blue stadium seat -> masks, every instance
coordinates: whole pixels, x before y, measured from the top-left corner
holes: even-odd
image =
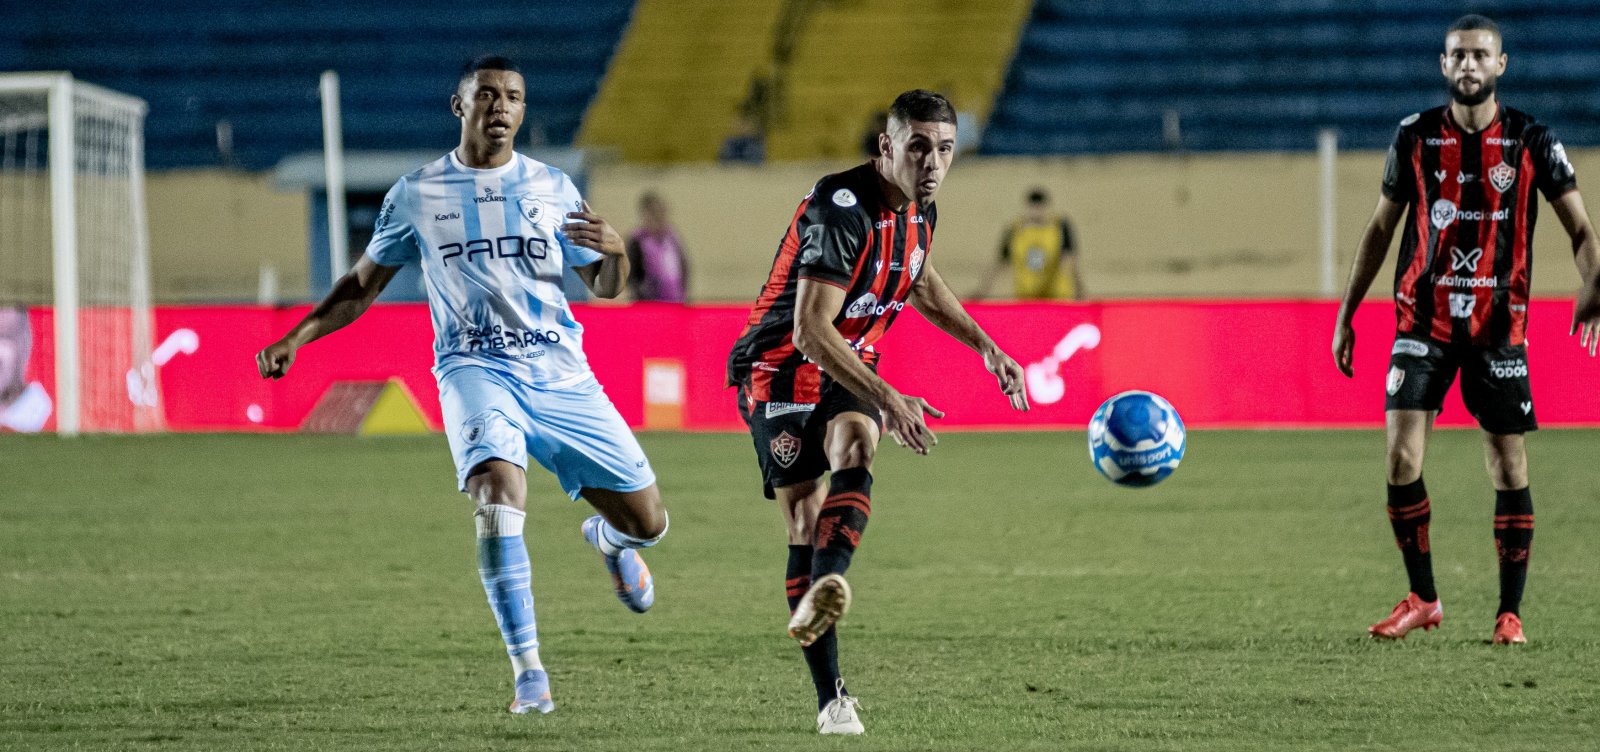
[[[1194,0],[1037,0],[984,136],[983,151],[1000,155],[1166,149],[1162,126],[1168,112],[1178,114],[1183,148],[1203,150],[1313,149],[1318,129],[1336,127],[1348,147],[1383,148],[1392,137],[1399,118],[1445,100],[1437,60],[1445,27],[1454,17],[1473,11],[1491,14],[1503,25],[1512,66],[1500,85],[1506,102],[1550,122],[1568,143],[1589,144],[1600,127],[1600,82],[1593,77],[1600,60],[1600,0],[1531,0],[1527,2],[1461,2],[1457,0],[1272,0],[1221,2]]]
[[[0,70],[71,70],[80,78],[144,97],[151,105],[146,135],[148,164],[154,168],[217,164],[221,158],[216,149],[216,123],[226,119],[233,127],[236,165],[265,169],[289,153],[321,148],[318,78],[324,69],[339,70],[347,149],[447,149],[458,127],[446,108],[457,68],[468,59],[484,53],[505,54],[520,62],[528,81],[529,123],[539,125],[549,143],[569,144],[633,11],[634,0],[514,0],[491,4],[465,4],[450,0],[416,0],[402,4],[364,0],[348,3],[284,0],[263,5],[243,0],[170,0],[154,5],[115,0],[79,0],[72,14],[25,13],[0,25]]]

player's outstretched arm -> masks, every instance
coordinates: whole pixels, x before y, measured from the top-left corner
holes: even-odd
[[[1385,196],[1380,196],[1377,205],[1358,245],[1356,256],[1345,290],[1336,323],[1332,346],[1333,356],[1338,370],[1347,377],[1353,377],[1353,351],[1355,340],[1353,321],[1355,313],[1381,268],[1396,229],[1406,206]]]
[[[257,354],[258,371],[263,378],[281,379],[288,371],[294,360],[298,348],[351,323],[366,311],[396,274],[399,268],[380,265],[369,256],[363,255],[349,272],[338,280],[327,296],[283,338],[269,345]]]
[[[1577,296],[1571,333],[1580,336],[1580,346],[1587,348],[1592,357],[1600,347],[1600,239],[1588,217],[1581,195],[1577,190],[1570,190],[1551,203],[1552,207],[1571,239],[1575,263],[1583,281]]]
[[[912,302],[915,308],[932,323],[982,356],[987,370],[997,378],[1001,391],[1009,398],[1013,408],[1020,411],[1029,410],[1023,370],[1016,361],[1002,351],[967,312],[930,261],[925,265],[921,276],[913,289]]]
[[[594,213],[585,200],[582,204],[582,211],[568,213],[569,223],[563,225],[562,230],[573,244],[599,252],[603,257],[595,263],[576,268],[577,273],[595,296],[608,299],[617,298],[625,288],[630,269],[626,245],[619,233],[602,217]]]
[[[1596,268],[1585,280],[1576,301],[1572,333],[1583,332],[1583,337],[1580,341],[1581,345],[1588,347],[1592,357],[1600,343],[1600,268]]]
[[[797,349],[847,390],[879,408],[886,432],[899,444],[925,455],[938,442],[926,424],[924,414],[942,418],[944,414],[920,398],[901,394],[864,364],[832,323],[844,305],[845,290],[827,283],[801,277],[798,284],[793,333],[793,341]]]

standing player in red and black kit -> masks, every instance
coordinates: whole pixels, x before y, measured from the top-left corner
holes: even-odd
[[[1525,339],[1533,233],[1539,192],[1548,200],[1571,239],[1578,271],[1589,282],[1600,268],[1600,243],[1589,220],[1564,148],[1548,128],[1522,112],[1500,105],[1494,95],[1496,82],[1507,66],[1498,27],[1488,18],[1469,14],[1448,28],[1441,64],[1453,102],[1403,119],[1388,156],[1379,203],[1362,239],[1340,311],[1332,346],[1338,369],[1350,377],[1354,336],[1352,317],[1383,262],[1396,225],[1408,209],[1394,288],[1399,322],[1387,382],[1388,512],[1410,582],[1410,591],[1388,617],[1369,628],[1373,637],[1399,639],[1415,628],[1432,629],[1441,622],[1442,611],[1432,576],[1429,536],[1430,504],[1421,474],[1426,441],[1449,386],[1460,371],[1462,400],[1486,433],[1486,462],[1496,493],[1494,535],[1499,558],[1500,602],[1492,641],[1496,644],[1525,643],[1519,612],[1534,521],[1523,435],[1537,428],[1528,375]],[[1587,346],[1600,334],[1600,315],[1580,309],[1572,327]]]
[[[856,168],[822,178],[801,203],[779,247],[770,273],[728,362],[729,385],[738,387],[738,407],[752,434],[768,498],[777,498],[787,526],[790,547],[786,586],[792,616],[788,633],[800,642],[818,693],[820,733],[862,734],[854,704],[839,677],[835,623],[850,605],[851,592],[843,577],[870,516],[871,466],[881,430],[921,455],[936,443],[923,415],[943,416],[922,398],[902,394],[877,375],[874,346],[908,302],[934,324],[979,354],[1016,410],[1027,410],[1022,368],[997,347],[964,310],[929,258],[937,214],[932,198],[953,161],[957,113],[942,95],[921,89],[902,93],[891,106],[886,133],[879,135],[879,157]],[[832,469],[827,486],[819,478]]]

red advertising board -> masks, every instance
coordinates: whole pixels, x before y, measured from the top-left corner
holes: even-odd
[[[882,375],[903,392],[924,397],[946,413],[938,428],[1035,428],[1083,426],[1098,403],[1120,390],[1143,389],[1160,393],[1174,403],[1190,427],[1367,427],[1380,425],[1393,323],[1392,307],[1382,302],[1364,305],[1357,317],[1356,377],[1347,380],[1334,369],[1329,349],[1335,305],[1319,301],[1133,301],[1082,304],[974,303],[969,311],[1027,371],[1032,412],[1014,413],[977,356],[909,310],[882,343]],[[334,381],[402,379],[434,426],[440,425],[436,386],[430,372],[432,332],[427,308],[420,304],[377,305],[355,324],[301,350],[288,378],[264,382],[256,373],[254,353],[296,323],[308,309],[245,306],[163,307],[156,311],[157,371],[166,426],[177,431],[295,430]],[[626,420],[640,427],[649,415],[666,415],[686,430],[733,430],[742,428],[724,379],[725,357],[744,322],[745,306],[577,306],[591,366]],[[1544,299],[1530,305],[1530,365],[1537,412],[1542,425],[1600,425],[1600,400],[1592,386],[1600,368],[1567,333],[1571,302]],[[30,379],[53,388],[48,309],[35,309]],[[1473,424],[1453,393],[1439,421],[1442,426]],[[671,411],[647,412],[647,393],[652,406],[670,402]]]

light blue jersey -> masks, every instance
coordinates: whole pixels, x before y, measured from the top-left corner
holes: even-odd
[[[461,366],[474,365],[505,372],[538,388],[560,388],[582,383],[592,376],[582,348],[582,327],[573,317],[561,288],[563,266],[584,267],[602,259],[598,252],[571,243],[560,230],[568,212],[581,210],[581,195],[563,172],[520,154],[499,168],[475,169],[462,165],[453,152],[400,179],[387,194],[366,254],[380,265],[397,266],[420,259],[425,279],[435,337],[436,374],[442,376]]]

